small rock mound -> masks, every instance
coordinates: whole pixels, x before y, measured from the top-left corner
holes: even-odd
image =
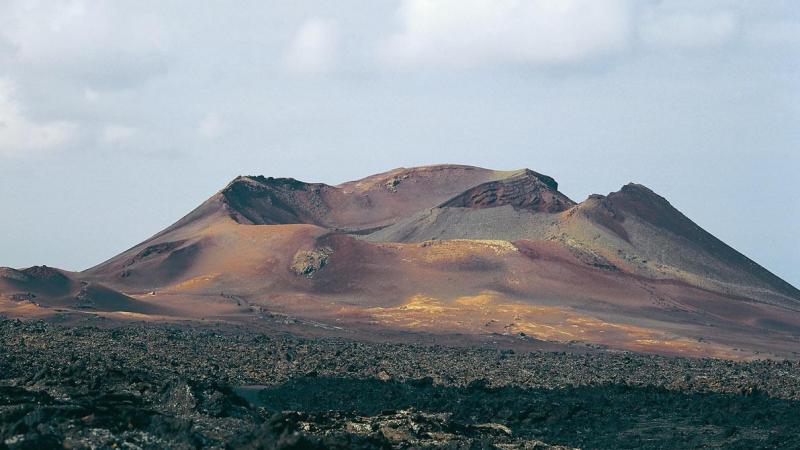
[[[44,265],[41,266],[34,266],[23,270],[22,273],[32,278],[53,283],[66,283],[70,279],[58,270]]]
[[[0,267],[0,278],[10,279],[15,281],[26,282],[31,279],[24,273],[12,268],[6,267]]]
[[[302,250],[297,252],[294,256],[292,264],[290,268],[296,275],[311,278],[320,270],[324,267],[329,264],[331,255],[334,251],[329,247],[324,247],[311,250]]]

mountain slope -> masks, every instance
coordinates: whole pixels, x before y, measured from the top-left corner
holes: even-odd
[[[36,266],[21,270],[0,267],[0,306],[7,308],[11,306],[24,308],[35,311],[44,308],[73,309],[89,311],[122,312],[144,314],[169,314],[168,308],[155,305],[132,298],[96,282],[82,281],[79,275],[44,266]]]
[[[231,223],[252,225],[311,224],[339,231],[361,233],[381,228],[421,209],[432,207],[453,197],[471,187],[490,181],[515,176],[516,172],[501,172],[467,166],[443,165],[407,169],[401,168],[337,186],[302,182],[294,179],[257,176],[239,176],[185,217],[152,238],[92,269],[90,273],[110,273],[119,269],[140,253],[163,252],[158,249],[175,247],[201,230],[216,224]]]
[[[334,186],[285,178],[238,177],[182,219],[147,241],[81,274],[70,274],[70,286],[43,296],[76,298],[76,286],[103,286],[107,294],[93,303],[110,311],[122,304],[110,291],[153,308],[153,313],[189,318],[252,320],[268,312],[292,315],[378,336],[388,330],[416,333],[457,333],[473,336],[516,335],[563,342],[586,342],[636,350],[746,358],[755,351],[790,356],[800,337],[800,292],[697,226],[658,195],[643,186],[630,184],[607,196],[593,195],[579,204],[559,192],[556,180],[528,169],[501,172],[456,164],[395,170]],[[0,290],[10,295],[24,291],[18,281],[5,281]],[[5,280],[26,275],[8,271]]]

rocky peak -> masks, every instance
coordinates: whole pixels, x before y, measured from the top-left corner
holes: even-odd
[[[227,185],[219,194],[231,218],[240,223],[261,224],[315,223],[319,220],[320,210],[324,205],[321,196],[328,186],[320,183],[307,183],[291,178],[278,178],[259,176],[238,176]]]
[[[534,171],[527,168],[521,170],[520,176],[523,176],[527,178],[534,178],[545,185],[550,189],[556,191],[558,190],[558,184],[555,179],[551,177]]]
[[[654,192],[653,190],[644,185],[637,183],[630,182],[622,186],[619,191],[609,194],[609,197],[622,195],[666,203],[668,204],[668,201],[663,197]]]
[[[38,280],[54,282],[66,282],[70,279],[57,269],[43,265],[41,266],[33,266],[22,271],[25,275]]]
[[[223,194],[227,193],[244,192],[248,191],[253,192],[272,188],[277,189],[301,190],[314,185],[297,180],[293,178],[284,178],[266,177],[262,175],[254,176],[240,176],[233,179],[222,191]]]
[[[487,208],[510,205],[518,209],[525,209],[540,212],[554,213],[563,211],[576,204],[557,190],[558,183],[552,178],[527,169],[523,169],[506,178],[481,184],[466,191],[441,205],[442,207]]]
[[[687,236],[699,232],[699,227],[693,223],[677,210],[664,198],[645,186],[637,183],[627,183],[619,191],[610,193],[607,197],[608,203],[615,209],[625,211],[655,225],[669,230],[677,234]]]

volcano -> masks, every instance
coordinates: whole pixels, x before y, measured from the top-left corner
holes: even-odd
[[[454,336],[485,341],[502,338],[661,353],[732,358],[795,357],[800,339],[800,291],[708,233],[644,185],[629,184],[608,195],[592,195],[578,204],[559,191],[555,179],[531,170],[495,171],[458,164],[397,169],[335,186],[283,178],[240,176],[173,225],[142,243],[86,271],[74,273],[42,266],[20,270],[0,268],[0,311],[11,316],[45,315],[64,312],[156,320],[219,320],[251,324],[268,317],[290,317],[336,334],[367,336]]]

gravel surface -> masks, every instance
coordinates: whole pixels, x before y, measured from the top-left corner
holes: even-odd
[[[504,350],[358,342],[335,338],[302,338],[282,333],[264,333],[233,325],[131,323],[97,326],[56,325],[39,321],[0,320],[0,449],[45,448],[631,448],[800,448],[800,364],[787,361],[732,362],[610,352],[583,353],[543,352],[522,353]]]

